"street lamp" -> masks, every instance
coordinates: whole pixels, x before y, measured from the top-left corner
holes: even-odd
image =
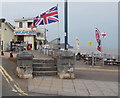
[[[45,39],[44,44],[48,43],[47,42],[47,36],[46,38],[47,34],[46,34],[48,30],[48,29],[45,28]]]

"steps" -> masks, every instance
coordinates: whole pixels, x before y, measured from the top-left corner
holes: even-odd
[[[36,76],[50,76],[57,75],[57,68],[55,62],[55,60],[50,58],[43,58],[45,59],[41,58],[34,58],[33,61],[33,74],[34,78]]]

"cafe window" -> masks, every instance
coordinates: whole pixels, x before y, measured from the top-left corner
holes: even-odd
[[[33,22],[28,22],[28,28],[30,28],[30,26],[32,23]]]
[[[22,41],[23,43],[24,39],[24,36],[22,35],[20,35],[16,38],[18,39],[16,40],[21,42]]]
[[[44,34],[42,33],[37,33],[37,37],[44,37]]]
[[[22,28],[23,26],[22,22],[19,22],[19,28]]]

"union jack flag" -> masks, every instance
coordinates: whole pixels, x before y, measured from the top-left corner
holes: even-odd
[[[34,20],[32,26],[31,24],[31,28],[35,28],[33,27],[35,26],[42,25],[50,24],[51,23],[59,21],[58,18],[58,6],[58,5],[51,8],[45,12],[41,14],[40,14],[36,17],[32,20]],[[33,25],[34,25],[34,26],[33,26]]]

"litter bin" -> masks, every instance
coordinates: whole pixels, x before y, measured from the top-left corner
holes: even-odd
[[[21,51],[23,52],[19,52],[16,57],[17,59],[17,67],[16,71],[17,71],[19,77],[22,78],[32,78],[33,77],[32,74],[33,67],[32,69],[33,61],[33,54],[31,52],[25,51]]]
[[[74,62],[75,56],[72,52],[68,50],[63,50],[65,51],[59,51],[57,55],[57,64],[58,74],[61,79],[62,79],[66,78],[71,79],[75,78],[74,73]]]

